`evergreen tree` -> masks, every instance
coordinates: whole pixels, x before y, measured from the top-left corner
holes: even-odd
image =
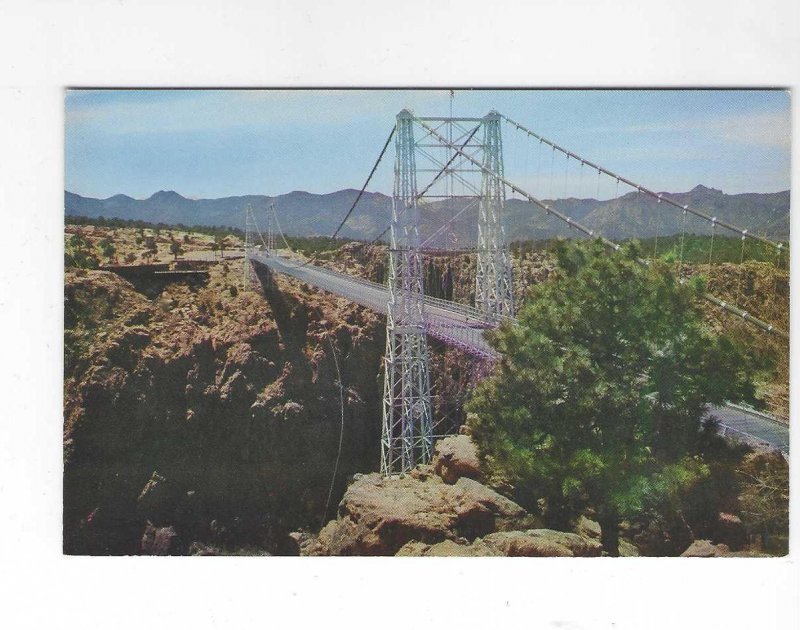
[[[554,246],[558,267],[547,282],[534,287],[517,325],[504,324],[490,339],[503,358],[494,374],[478,386],[468,408],[474,438],[489,469],[513,484],[519,501],[533,510],[542,499],[544,516],[551,525],[563,528],[582,508],[593,507],[601,526],[603,547],[611,555],[617,555],[619,519],[641,507],[650,493],[675,489],[662,479],[688,481],[704,472],[696,457],[701,447],[706,406],[752,395],[751,376],[740,352],[727,337],[714,335],[705,326],[696,296],[699,287],[680,284],[665,264],[640,265],[635,244],[611,255],[600,241],[569,245],[560,243]]]

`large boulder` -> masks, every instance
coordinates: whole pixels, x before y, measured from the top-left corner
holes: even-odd
[[[536,529],[524,531],[498,532],[485,536],[483,542],[499,551],[506,556],[547,557],[599,557],[602,552],[602,546],[598,541],[573,533],[562,532],[548,529]]]
[[[528,516],[523,508],[475,480],[461,477],[452,485],[446,484],[438,477],[426,474],[407,475],[401,478],[384,478],[375,473],[359,476],[347,490],[339,506],[339,517],[325,525],[315,542],[301,551],[309,555],[393,555],[408,542],[415,541],[430,545],[462,537],[470,540],[494,532],[499,521],[505,525]]]
[[[455,435],[446,437],[438,442],[435,447],[433,460],[432,464],[435,472],[448,484],[454,484],[459,478],[464,477],[482,481],[483,477],[481,470],[476,446],[469,435]]]

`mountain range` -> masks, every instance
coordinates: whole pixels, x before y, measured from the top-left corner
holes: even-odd
[[[251,195],[209,199],[189,199],[173,191],[160,191],[145,199],[137,199],[120,194],[104,199],[85,197],[65,191],[65,215],[72,216],[99,217],[142,220],[155,223],[243,227],[246,207],[251,204],[262,231],[266,228],[268,207],[273,203],[284,234],[296,236],[330,236],[359,194],[356,190],[346,189],[326,194],[315,194],[299,191],[276,196]],[[635,191],[610,200],[568,199],[544,200],[547,204],[611,239],[643,238],[681,233],[685,225],[687,233],[711,234],[712,228],[710,224],[691,215],[684,216],[680,210]],[[661,193],[684,205],[773,239],[789,240],[790,192],[726,194],[719,190],[699,185],[686,193]],[[569,227],[526,201],[510,197],[505,204],[504,223],[508,241],[576,235]],[[387,229],[391,215],[391,197],[378,193],[365,192],[339,236],[370,241]],[[429,242],[431,246],[443,245],[446,237],[451,244],[466,245],[477,240],[477,204],[473,204]],[[421,240],[425,241],[467,204],[464,200],[448,200],[421,204],[420,219]]]

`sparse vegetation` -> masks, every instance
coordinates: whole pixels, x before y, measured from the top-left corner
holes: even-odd
[[[755,543],[773,554],[785,550],[786,472],[774,457],[767,466],[753,464],[742,447],[731,448],[714,436],[712,428],[698,430],[681,453],[665,453],[653,438],[646,453],[624,442],[633,424],[626,422],[603,437],[580,443],[586,450],[601,446],[582,459],[559,459],[552,446],[534,451],[540,466],[549,466],[546,475],[537,469],[527,478],[545,481],[524,488],[501,457],[487,459],[495,481],[515,481],[514,497],[532,511],[544,514],[550,526],[569,527],[570,516],[582,513],[605,524],[604,542],[611,549],[609,504],[616,509],[624,544],[635,543],[643,553],[679,554],[692,535],[713,538],[713,526],[720,510],[739,514]],[[240,290],[241,266],[227,258],[211,265],[212,274],[206,286],[166,290],[133,298],[125,292],[125,304],[142,301],[153,323],[112,304],[112,299],[86,293],[89,288],[103,286],[109,274],[78,269],[69,272],[70,284],[81,288],[70,301],[70,319],[65,330],[65,361],[71,374],[110,356],[114,366],[109,378],[119,378],[120,366],[131,370],[136,352],[130,344],[148,334],[170,339],[163,349],[191,342],[190,326],[201,330],[229,326],[236,322],[257,325],[264,317],[243,317],[239,302],[253,300],[253,294]],[[178,226],[161,225],[159,237],[152,228],[89,225],[67,227],[65,251],[89,267],[98,265],[106,243],[116,247],[115,255],[129,265],[139,260],[166,262],[175,256],[173,243],[189,255],[196,251],[219,252],[219,243],[227,237],[226,249],[237,246],[235,233],[213,235],[198,233],[192,238]],[[716,263],[710,268],[701,260],[695,264],[685,260],[684,271],[711,285],[721,295],[742,295],[748,300],[747,307],[788,321],[788,272],[775,275],[770,263]],[[290,239],[291,248],[334,268],[379,281],[384,277],[385,248],[340,243],[321,237]],[[516,243],[515,290],[519,297],[532,290],[532,301],[541,303],[539,291],[547,279],[565,272],[555,270],[553,261],[572,246],[561,242]],[[473,286],[475,256],[464,255],[426,257],[426,291],[469,303]],[[741,347],[760,348],[761,355],[752,363],[759,377],[758,397],[766,396],[768,382],[781,383],[788,373],[788,351],[783,369],[775,366],[773,353],[743,324],[701,307],[702,315],[714,330],[727,330]],[[585,357],[573,348],[559,360],[578,357],[570,368],[557,364],[550,377],[584,378]],[[581,405],[580,426],[597,422],[594,394],[598,390],[590,385]],[[598,490],[616,467],[624,473],[608,494]],[[675,269],[675,262],[661,246],[667,241],[659,240],[660,267]],[[654,436],[652,427],[635,425],[636,440]],[[463,384],[453,375],[452,394],[464,397]],[[559,471],[567,473],[567,482],[557,487],[552,481]],[[571,440],[565,433],[555,433],[553,444]],[[183,321],[188,332],[166,335],[173,326],[183,330]],[[503,420],[507,407],[495,409],[498,422]],[[533,390],[526,382],[519,395],[530,395]],[[621,391],[611,389],[605,395],[611,400]],[[603,451],[606,442],[624,445]],[[235,344],[237,337],[225,332],[225,339]],[[652,395],[652,389],[638,388],[637,392]],[[79,266],[65,255],[67,267]],[[317,356],[313,345],[308,348],[308,356]],[[169,413],[184,414],[179,405]],[[529,349],[529,336],[520,346]],[[163,346],[149,345],[148,353]],[[639,253],[646,257],[646,242]],[[205,352],[202,341],[196,351]],[[504,379],[509,386],[519,381]],[[133,485],[146,482],[137,477]],[[456,373],[465,366],[446,371]]]
[[[234,227],[197,225],[192,227],[180,223],[176,224],[155,223],[139,220],[100,217],[94,218],[82,216],[75,216],[69,215],[67,219],[68,224],[78,226],[92,226],[114,228],[135,228],[139,237],[144,238],[144,230],[158,231],[171,229],[175,231],[207,235],[212,237],[218,234],[227,235],[229,234],[239,238],[244,238],[244,233],[240,228]]]

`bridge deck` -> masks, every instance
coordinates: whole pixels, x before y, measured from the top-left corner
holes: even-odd
[[[263,252],[257,251],[250,254],[253,260],[265,265],[275,272],[290,276],[305,283],[346,298],[356,303],[386,315],[388,299],[388,288],[384,285],[364,280],[312,265],[303,265],[297,261],[279,256],[271,256]],[[475,308],[426,296],[424,307],[427,334],[449,345],[455,346],[474,356],[487,359],[497,359],[497,354],[483,337],[484,330],[493,328],[494,324],[486,320]]]
[[[346,298],[361,305],[381,313],[387,313],[388,288],[383,285],[312,265],[303,265],[298,261],[256,250],[250,254],[252,259],[267,266],[275,272],[290,276],[305,283]],[[426,333],[447,344],[455,346],[476,357],[493,360],[498,356],[485,340],[483,334],[485,330],[493,328],[495,324],[482,317],[479,311],[471,307],[426,296],[425,303]],[[709,412],[720,420],[722,434],[755,445],[768,446],[789,454],[789,427],[764,415],[733,406],[711,408]]]

